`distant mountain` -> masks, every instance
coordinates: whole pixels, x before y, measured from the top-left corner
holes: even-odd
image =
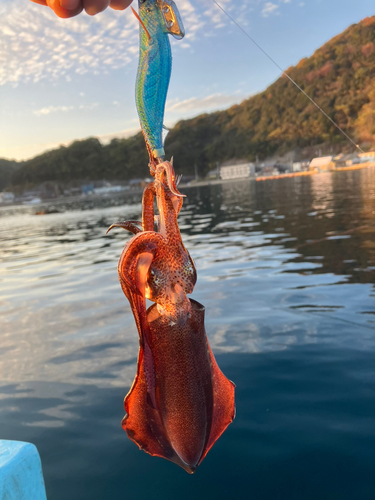
[[[215,162],[233,158],[243,158],[254,159],[256,154],[262,157],[284,152],[293,148],[328,142],[333,143],[346,141],[328,119],[283,75],[264,91],[224,111],[204,115],[177,123],[168,137],[167,150],[174,155],[178,165],[197,161],[202,169]],[[289,68],[286,73],[298,83],[303,90],[317,102],[334,121],[357,141],[363,142],[368,141],[375,142],[375,15],[353,25],[318,49],[311,57],[303,59],[294,67]]]
[[[0,192],[10,184],[12,180],[12,176],[16,170],[20,167],[22,163],[14,161],[1,158],[0,159]]]
[[[283,153],[294,148],[302,148],[318,144],[345,144],[345,138],[286,77],[282,76],[264,91],[224,111],[201,115],[192,119],[179,121],[167,137],[166,148],[168,156],[174,156],[179,173],[193,174],[195,163],[201,176],[211,169],[216,163],[235,158],[254,160],[256,155],[260,158]],[[375,15],[351,26],[318,49],[311,57],[302,59],[295,67],[291,67],[286,71],[325,111],[344,130],[358,142],[375,144]],[[104,147],[97,139],[89,139],[45,153],[28,161],[13,174],[13,184],[37,183],[48,180],[67,182],[80,179],[125,179],[144,176],[148,174],[146,153],[142,136],[138,134],[130,139],[116,139]]]

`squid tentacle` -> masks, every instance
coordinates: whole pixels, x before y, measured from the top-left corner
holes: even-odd
[[[171,192],[176,196],[181,197],[185,197],[186,195],[180,193],[176,186],[175,179],[175,175],[172,163],[166,161],[157,165],[156,172],[156,179],[162,181],[163,174],[165,174],[168,186]]]
[[[136,221],[131,220],[127,221],[120,221],[111,225],[108,229],[106,233],[106,235],[115,227],[120,227],[131,232],[135,235],[142,231],[143,230],[136,226],[142,226],[142,222],[140,221]]]
[[[156,195],[155,186],[154,182],[150,182],[145,188],[143,193],[142,204],[142,223],[143,231],[154,231],[155,220],[154,209],[154,199]]]

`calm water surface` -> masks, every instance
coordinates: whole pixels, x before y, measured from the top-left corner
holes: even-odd
[[[105,237],[106,228],[116,220],[140,218],[141,205],[126,199],[96,203],[81,202],[59,206],[63,213],[35,216],[35,207],[0,208],[0,312],[0,438],[35,442],[42,457],[48,500],[151,499],[223,499],[252,498],[256,500],[359,500],[375,498],[375,169],[255,183],[247,181],[184,190],[188,195],[179,219],[184,241],[195,261],[199,276],[193,297],[206,306],[206,328],[210,342],[223,372],[237,384],[237,418],[210,452],[194,477],[162,459],[153,458],[138,450],[122,430],[123,399],[133,381],[139,340],[129,307],[117,280],[116,262],[129,235],[120,229]]]

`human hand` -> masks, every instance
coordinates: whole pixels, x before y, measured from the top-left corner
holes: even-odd
[[[54,11],[56,15],[62,18],[68,18],[73,17],[81,13],[83,9],[90,15],[94,15],[105,10],[108,6],[116,10],[124,10],[131,4],[132,0],[30,0],[35,3],[49,7]]]

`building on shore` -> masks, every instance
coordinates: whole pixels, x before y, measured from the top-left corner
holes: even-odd
[[[309,170],[316,171],[330,171],[335,169],[336,167],[335,161],[333,156],[327,156],[323,157],[319,157],[315,158],[311,161],[309,166]]]
[[[292,172],[297,172],[304,171],[309,169],[310,159],[304,159],[302,160],[293,162],[292,165]]]
[[[372,151],[364,153],[359,153],[358,156],[360,160],[361,163],[372,162],[370,163],[375,162],[375,151]]]
[[[94,188],[93,193],[96,195],[107,195],[113,193],[118,193],[131,188],[129,186],[115,185],[111,185],[109,186],[104,186],[96,188]]]
[[[11,192],[0,192],[0,203],[11,203],[14,201],[15,197],[15,195]]]
[[[352,153],[350,154],[340,154],[334,157],[333,160],[335,163],[336,168],[339,167],[348,167],[360,163],[360,159],[356,153]]]
[[[255,165],[252,163],[242,163],[238,164],[225,166],[220,167],[220,179],[224,180],[254,177],[255,175]]]
[[[220,169],[221,168],[217,167],[216,168],[209,171],[206,175],[206,179],[219,179],[220,177]],[[184,176],[184,181],[186,177],[187,176]]]
[[[339,168],[351,167],[357,165],[365,163],[371,163],[375,162],[375,152],[374,151],[370,152],[362,153],[339,154],[335,156],[330,156],[320,157],[314,158],[311,162],[309,166],[309,171],[330,171]]]

